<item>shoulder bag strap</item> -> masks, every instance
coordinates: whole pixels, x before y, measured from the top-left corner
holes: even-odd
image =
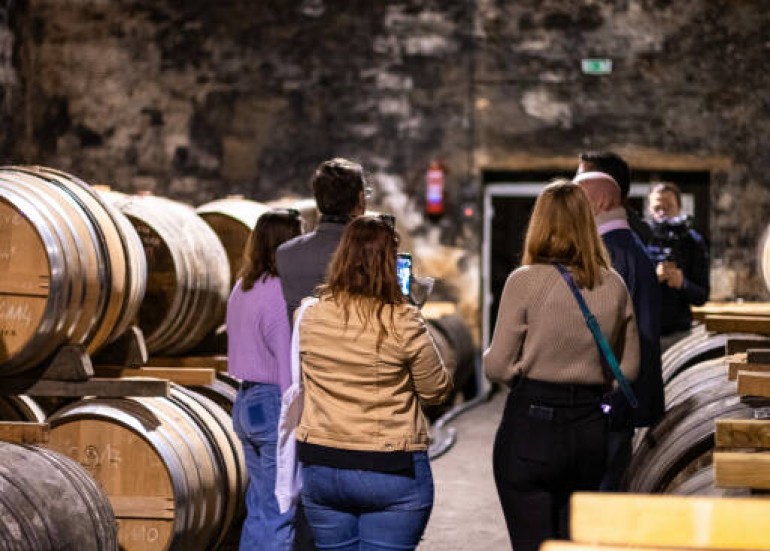
[[[299,307],[296,312],[291,339],[291,378],[292,384],[297,383],[301,385],[301,369],[299,344],[300,324],[301,320],[307,307],[312,305],[318,302],[318,298],[312,297],[304,300]]]
[[[621,371],[616,358],[609,344],[603,334],[597,320],[588,308],[574,280],[569,272],[560,264],[556,264],[556,267],[569,287],[576,299],[587,324],[599,349],[601,355],[608,364],[613,375],[618,382],[619,386],[629,403],[634,408],[638,406],[638,401],[629,382]]]

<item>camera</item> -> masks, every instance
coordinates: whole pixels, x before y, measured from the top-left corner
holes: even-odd
[[[668,262],[673,262],[681,265],[680,256],[681,242],[688,234],[691,228],[691,218],[685,214],[680,216],[663,220],[659,222],[651,222],[651,227],[653,235],[647,248],[652,259],[655,263]]]

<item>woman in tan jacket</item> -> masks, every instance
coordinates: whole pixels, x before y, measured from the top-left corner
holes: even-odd
[[[503,290],[492,343],[483,356],[486,376],[511,387],[494,445],[494,475],[511,542],[516,551],[536,551],[546,538],[568,539],[569,498],[572,491],[598,491],[605,467],[607,424],[600,404],[614,380],[602,366],[600,351],[566,279],[572,279],[609,343],[626,378],[634,379],[639,367],[638,337],[631,300],[622,279],[610,266],[608,255],[599,237],[587,198],[580,186],[562,179],[547,186],[536,201],[526,236],[523,266],[510,274]],[[559,264],[566,274],[560,275]]]
[[[408,304],[397,283],[396,268],[398,237],[391,225],[379,217],[360,216],[349,224],[332,259],[327,284],[320,289],[319,302],[307,308],[300,324],[300,352],[305,395],[303,416],[297,431],[299,457],[303,464],[302,503],[319,549],[415,549],[429,518],[433,502],[433,482],[427,455],[428,427],[420,405],[441,403],[451,394],[451,377],[444,367],[418,309]]]

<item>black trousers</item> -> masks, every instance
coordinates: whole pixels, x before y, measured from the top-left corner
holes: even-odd
[[[495,440],[493,457],[495,482],[514,551],[537,551],[541,543],[547,539],[569,539],[569,496],[576,491],[597,491],[605,469],[607,429],[606,419],[601,409],[601,399],[606,389],[599,385],[574,385],[550,383],[523,378],[511,389]]]

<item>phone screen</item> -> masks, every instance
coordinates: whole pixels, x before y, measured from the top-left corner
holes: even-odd
[[[399,253],[397,257],[397,276],[402,293],[406,296],[410,296],[412,275],[412,258],[410,253]]]

